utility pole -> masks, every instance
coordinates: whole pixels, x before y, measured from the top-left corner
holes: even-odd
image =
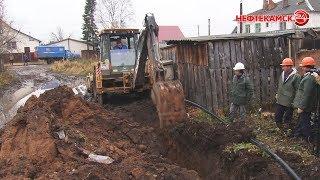
[[[197,25],[198,32],[198,36],[200,36],[200,27],[201,26]]]
[[[240,18],[243,14],[243,2],[244,1],[240,0]],[[240,29],[240,33],[244,32],[243,31],[243,22],[240,21],[240,27],[239,25]]]
[[[211,19],[209,17],[208,22],[208,34],[210,37],[211,33]]]

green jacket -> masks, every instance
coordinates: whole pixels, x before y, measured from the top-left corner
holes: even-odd
[[[282,72],[282,74],[279,79],[277,95],[277,104],[288,107],[292,107],[293,106],[293,102],[296,95],[297,90],[298,90],[301,79],[299,74],[298,74],[296,69],[293,69],[293,72],[286,78],[288,79],[284,79],[284,72]]]
[[[299,108],[306,112],[312,112],[316,109],[317,97],[316,99],[317,89],[317,85],[315,79],[310,73],[306,73],[300,83],[299,86],[297,94],[294,100],[294,107]]]
[[[253,86],[250,80],[247,76],[243,74],[239,79],[237,76],[234,76],[232,83],[231,90],[231,102],[236,105],[247,105],[250,101],[253,95]]]

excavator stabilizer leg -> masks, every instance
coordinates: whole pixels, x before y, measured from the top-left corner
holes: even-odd
[[[179,80],[175,80],[173,81],[162,81],[154,83],[152,90],[151,96],[154,103],[157,109],[158,115],[160,122],[160,127],[162,128],[175,123],[178,122],[185,120],[186,116],[185,104],[184,97],[185,99],[183,89],[181,84]]]

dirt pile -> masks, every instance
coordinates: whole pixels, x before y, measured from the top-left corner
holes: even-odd
[[[263,153],[253,145],[249,143],[250,138],[254,137],[252,130],[241,122],[230,124],[232,125],[227,126],[220,124],[211,125],[204,122],[185,122],[169,130],[163,134],[163,142],[166,144],[168,157],[180,164],[185,164],[185,167],[196,170],[200,175],[206,179],[268,179],[273,178],[280,179],[288,179],[289,178],[283,170],[274,162],[268,157],[263,155]]]
[[[57,178],[72,179],[129,179],[133,178],[140,179],[198,179],[197,173],[175,165],[155,151],[155,153],[149,146],[150,143],[157,143],[154,139],[156,136],[154,127],[142,126],[137,122],[131,121],[124,118],[113,112],[108,111],[93,103],[87,102],[73,94],[72,90],[65,85],[56,89],[46,92],[38,98],[33,97],[28,100],[24,107],[20,108],[16,116],[5,128],[0,134],[0,179],[24,178],[57,179]],[[111,157],[114,161],[110,164],[105,164],[89,161],[88,156],[91,153],[98,155]]]

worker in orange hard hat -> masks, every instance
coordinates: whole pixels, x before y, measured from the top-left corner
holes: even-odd
[[[275,121],[278,127],[282,129],[283,125],[287,128],[289,127],[292,121],[293,111],[294,111],[293,106],[293,101],[295,97],[301,80],[300,76],[294,66],[293,60],[289,58],[285,58],[280,65],[281,65],[283,71],[279,79],[278,84],[278,90],[276,96],[276,106]]]
[[[299,86],[296,97],[294,101],[294,105],[298,110],[299,117],[299,121],[297,126],[294,132],[294,136],[297,137],[303,137],[309,140],[309,142],[312,138],[311,125],[311,112],[313,112],[316,110],[317,100],[315,97],[317,89],[317,85],[315,79],[315,78],[310,72],[310,70],[315,68],[316,62],[312,57],[305,57],[302,61],[300,65],[304,74],[300,83]]]

